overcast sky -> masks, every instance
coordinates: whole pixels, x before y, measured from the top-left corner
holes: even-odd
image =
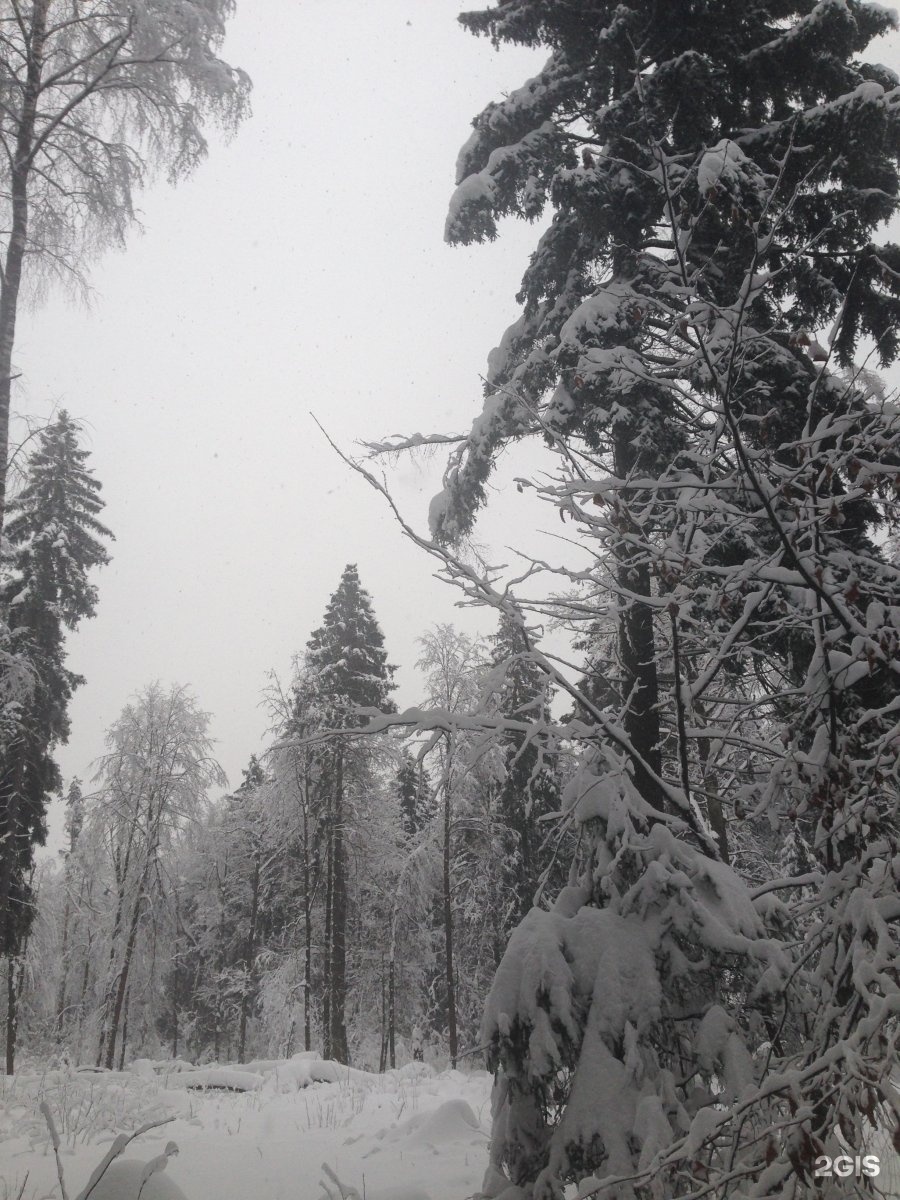
[[[357,562],[399,672],[401,704],[417,700],[415,639],[434,621],[454,620],[473,629],[473,615],[453,609],[454,593],[431,578],[431,563],[405,541],[373,493],[335,458],[308,414],[313,412],[341,445],[394,432],[463,430],[477,411],[485,357],[517,310],[513,298],[537,231],[513,225],[496,245],[452,250],[441,239],[456,155],[481,107],[537,70],[544,55],[507,50],[499,54],[456,26],[456,0],[240,0],[223,55],[254,79],[253,114],[229,145],[213,137],[209,158],[192,179],[174,189],[161,185],[142,196],[144,232],[95,264],[91,307],[56,295],[20,322],[18,411],[44,418],[60,405],[85,422],[92,467],[105,488],[105,521],[116,534],[112,565],[98,573],[99,614],[70,638],[70,666],[88,679],[73,703],[71,742],[59,755],[66,776],[89,777],[107,728],[132,693],[153,679],[190,684],[212,720],[219,755],[233,785],[267,727],[259,699],[270,668],[288,675],[291,658],[318,624],[346,562]],[[428,501],[439,485],[439,470],[407,461],[393,471],[393,486],[406,512],[424,528]],[[501,506],[513,542],[516,503],[527,504],[513,491]],[[501,536],[499,516],[488,521],[483,537]]]

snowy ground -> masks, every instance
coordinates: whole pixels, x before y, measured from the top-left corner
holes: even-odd
[[[0,1076],[0,1200],[62,1200],[56,1162],[41,1102],[47,1103],[57,1129],[68,1200],[84,1200],[83,1191],[119,1133],[129,1133],[149,1122],[164,1122],[133,1140],[91,1192],[90,1200],[152,1200],[461,1200],[479,1193],[487,1164],[490,1076],[484,1072],[435,1072],[417,1063],[379,1076],[302,1055],[289,1060],[252,1063],[244,1067],[171,1070],[172,1064],[137,1063],[127,1072],[24,1071],[10,1080]],[[865,1149],[881,1156],[880,1194],[900,1197],[900,1161],[881,1137]],[[155,1160],[165,1168],[145,1180],[145,1165]],[[164,1157],[170,1142],[178,1146],[177,1156]]]
[[[139,1136],[116,1161],[104,1185],[95,1187],[90,1200],[136,1200],[144,1169],[122,1167],[125,1160],[153,1161],[174,1141],[180,1151],[144,1187],[140,1200],[181,1200],[176,1183],[188,1200],[317,1200],[341,1194],[322,1164],[362,1200],[460,1200],[479,1191],[486,1165],[490,1078],[485,1072],[436,1074],[419,1063],[382,1076],[344,1071],[335,1079],[335,1065],[298,1058],[285,1063],[250,1064],[249,1073],[220,1077],[218,1081],[249,1086],[249,1091],[191,1090],[184,1085],[201,1080],[191,1072],[156,1075],[149,1063],[123,1073],[50,1072],[20,1075],[0,1084],[0,1200],[58,1200],[60,1193],[56,1164],[45,1120],[37,1106],[46,1099],[59,1130],[61,1160],[69,1200],[76,1200],[119,1131],[130,1132],[144,1122],[173,1117],[172,1121]]]

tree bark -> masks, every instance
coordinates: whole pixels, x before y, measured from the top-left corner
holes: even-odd
[[[68,939],[70,916],[70,899],[67,886],[67,891],[65,903],[61,950],[61,976],[56,1005],[56,1039],[58,1043],[62,1040],[64,1029],[69,963],[69,956]]]
[[[117,896],[116,909],[110,943],[107,984],[101,1007],[101,1016],[96,1064],[99,1068],[103,1063],[108,1032],[110,1002],[115,984],[115,964],[119,940],[124,918],[125,898],[125,884],[126,870],[121,877],[117,877]]]
[[[443,884],[442,889],[444,934],[445,946],[445,974],[447,994],[448,1047],[451,1067],[455,1069],[457,1061],[457,1031],[453,942],[452,900],[451,887],[451,846],[450,842],[451,826],[451,791],[448,765],[448,777],[445,781],[444,796]]]
[[[5,1072],[10,1076],[14,1074],[14,1065],[18,1017],[18,999],[16,985],[16,970],[15,959],[13,955],[7,955],[7,998]]]
[[[310,1052],[312,1039],[311,1022],[311,978],[312,956],[312,918],[310,888],[310,871],[307,846],[304,855],[305,887],[304,910],[304,1049]]]
[[[622,670],[622,700],[625,707],[623,726],[636,756],[634,760],[634,782],[641,796],[660,813],[668,810],[668,800],[651,773],[661,774],[661,730],[659,712],[659,692],[652,606],[637,597],[652,597],[651,575],[645,552],[633,547],[624,536],[615,548],[618,583],[624,594],[619,605],[618,632],[619,657]],[[621,440],[615,445],[614,462],[616,473],[625,479],[636,466],[636,451],[628,440]],[[626,525],[632,520],[626,513],[619,519]]]
[[[391,1069],[396,1068],[395,1035],[395,960],[392,952],[389,964],[388,981],[388,1041],[389,1063]]]
[[[239,1049],[238,1054],[239,1062],[243,1063],[245,1058],[247,1022],[251,998],[250,994],[253,981],[253,965],[255,957],[259,904],[260,878],[260,852],[257,846],[254,855],[254,869],[252,882],[251,907],[247,940],[244,958],[245,962],[244,983],[241,998],[239,1034]]]
[[[35,0],[32,9],[31,31],[27,43],[26,77],[10,178],[11,225],[0,285],[0,530],[4,523],[9,447],[9,424],[11,399],[12,361],[18,305],[28,232],[28,186],[34,142],[37,107],[40,92],[48,12],[51,0]],[[0,875],[0,912],[6,904],[9,894],[9,880]]]
[[[128,1033],[128,1024],[130,993],[130,987],[126,992],[123,1004],[122,1034],[118,1068],[121,1073],[124,1069],[124,1065]]]
[[[331,1012],[332,1008],[333,946],[332,926],[333,920],[333,862],[334,840],[333,817],[330,812],[326,829],[326,880],[324,948],[323,1015],[323,1056],[327,1061],[333,1057]]]
[[[344,838],[343,747],[339,747],[336,758],[333,864],[332,869],[332,918],[331,1029],[331,1052],[334,1059],[341,1063],[349,1063],[345,1017],[346,989],[346,957],[347,889]]]
[[[143,890],[143,885],[138,893],[132,914],[123,962],[117,981],[114,1004],[106,1038],[105,1055],[105,1065],[109,1070],[113,1069],[115,1060],[115,1048],[119,1024],[121,1020],[132,958],[136,943]]]
[[[77,1031],[78,1043],[80,1048],[84,1022],[88,984],[90,979],[91,949],[93,938],[89,931],[83,967],[80,991],[77,1018]]]

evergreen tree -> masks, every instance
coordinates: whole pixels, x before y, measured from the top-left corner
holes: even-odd
[[[85,800],[80,781],[77,777],[72,779],[66,794],[66,806],[65,829],[69,842],[67,853],[71,856],[75,851],[84,824],[85,814]]]
[[[497,800],[498,817],[504,832],[501,871],[506,889],[513,898],[512,910],[505,913],[502,928],[504,942],[513,927],[529,910],[551,859],[543,844],[549,827],[540,820],[559,810],[559,786],[556,772],[558,755],[545,738],[515,732],[505,735],[503,749],[503,777]],[[546,675],[531,658],[525,630],[507,614],[502,614],[498,631],[491,640],[491,657],[498,679],[493,703],[503,716],[538,727],[548,719],[550,698]],[[565,878],[555,878],[547,891],[551,896],[562,883]]]
[[[552,913],[532,910],[514,933],[489,999],[483,1032],[498,1070],[490,1195],[508,1181],[546,1200],[577,1180],[592,1195],[714,1194],[791,1197],[808,1182],[817,1153],[839,1153],[835,1125],[852,1146],[864,1145],[864,1111],[889,1125],[896,1052],[887,1017],[898,961],[891,895],[896,886],[898,770],[893,713],[900,688],[900,581],[871,534],[891,512],[899,464],[897,415],[857,380],[852,356],[864,336],[886,363],[898,352],[900,248],[872,240],[897,207],[900,130],[896,74],[859,56],[893,21],[885,9],[858,2],[671,3],[586,1],[510,0],[460,20],[495,41],[549,46],[550,60],[536,77],[481,113],[461,154],[446,236],[459,244],[496,237],[502,216],[538,217],[549,202],[554,212],[522,280],[522,314],[490,357],[484,410],[455,456],[430,515],[434,535],[448,545],[470,529],[501,448],[511,440],[538,433],[558,457],[558,479],[536,485],[588,539],[596,567],[569,573],[593,598],[567,604],[582,623],[613,614],[616,642],[604,711],[542,660],[592,720],[568,723],[584,757],[562,805],[587,838],[577,887],[565,889]],[[729,865],[728,825],[749,808],[779,826],[812,826],[817,879],[813,944],[802,943],[805,899],[789,882],[777,912],[765,887],[752,894]]]
[[[401,824],[403,832],[407,838],[414,838],[425,826],[431,813],[432,804],[431,789],[422,765],[416,761],[408,751],[404,751],[396,776],[396,786],[399,803]]]
[[[68,707],[74,690],[83,680],[65,667],[64,633],[95,613],[97,590],[88,577],[92,569],[110,561],[102,540],[112,536],[97,517],[103,508],[99,484],[86,465],[90,453],[79,446],[79,426],[62,410],[56,420],[43,430],[28,464],[25,485],[7,509],[5,560],[8,574],[2,593],[3,612],[30,665],[34,686],[22,707],[16,734],[0,751],[0,924],[3,952],[11,959],[27,930],[31,910],[27,882],[35,844],[42,844],[46,835],[44,821],[49,796],[59,789],[61,780],[51,752],[68,739]],[[15,1030],[15,1002],[11,991],[7,1021],[7,1070],[11,1073]]]
[[[272,870],[276,857],[267,841],[265,824],[267,795],[263,791],[267,782],[265,773],[256,756],[252,755],[236,793],[226,800],[225,825],[237,842],[232,858],[230,916],[236,923],[240,943],[236,948],[236,963],[241,973],[238,1045],[238,1061],[245,1061],[248,1020],[256,1001],[256,956],[261,940],[266,894],[270,889]]]
[[[316,704],[321,728],[335,732],[366,723],[361,708],[389,709],[394,668],[387,662],[383,635],[376,620],[369,595],[361,586],[355,564],[346,566],[337,589],[328,603],[322,625],[308,641],[305,662],[305,676]],[[334,737],[324,779],[323,821],[326,862],[324,1021],[324,1054],[338,1061],[348,1062],[348,1051],[345,1014],[348,904],[346,847],[350,774],[360,765],[354,760],[352,739],[342,736]]]

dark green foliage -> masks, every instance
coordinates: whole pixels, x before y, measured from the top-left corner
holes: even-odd
[[[387,662],[383,635],[376,621],[368,593],[361,587],[356,566],[352,563],[345,568],[338,588],[328,603],[322,626],[312,634],[307,646],[306,667],[314,692],[320,703],[322,724],[333,729],[366,722],[358,713],[359,708],[384,709],[391,689],[394,667]]]
[[[0,751],[0,834],[12,833],[0,862],[0,910],[3,914],[3,949],[11,954],[27,928],[28,894],[26,882],[35,844],[42,844],[46,835],[44,820],[48,799],[60,786],[60,775],[52,756],[53,748],[68,739],[68,707],[74,690],[83,680],[65,667],[64,633],[95,612],[97,592],[89,577],[91,570],[110,561],[102,540],[113,537],[97,518],[103,508],[99,485],[85,464],[90,454],[79,445],[79,427],[64,411],[39,434],[37,446],[28,463],[25,485],[8,506],[5,532],[7,577],[2,589],[2,608],[31,673],[32,687],[22,702],[18,730]]]
[[[508,616],[502,616],[499,630],[492,639],[491,655],[497,678],[497,690],[492,701],[503,716],[534,725],[533,736],[517,732],[508,732],[502,740],[503,778],[497,799],[497,811],[503,852],[501,866],[505,895],[511,896],[514,902],[503,915],[502,934],[504,942],[513,927],[531,907],[540,884],[546,882],[548,895],[554,896],[564,878],[558,865],[551,879],[544,879],[553,864],[547,841],[552,827],[541,820],[560,810],[557,754],[541,731],[541,724],[548,718],[550,698],[546,677],[530,656],[525,631]]]
[[[433,812],[433,803],[431,787],[422,765],[415,760],[409,753],[405,752],[396,776],[396,788],[398,796],[402,829],[407,838],[413,838],[423,829]]]
[[[298,698],[308,707],[313,729],[326,739],[318,763],[317,794],[315,804],[325,880],[325,930],[323,996],[324,1056],[344,1063],[349,1061],[345,1013],[347,986],[347,936],[349,905],[347,862],[349,832],[365,814],[360,805],[372,746],[339,732],[365,726],[372,714],[360,710],[390,711],[394,668],[387,661],[383,636],[374,615],[370,597],[360,585],[356,565],[346,566],[338,588],[328,603],[323,623],[308,641]]]

